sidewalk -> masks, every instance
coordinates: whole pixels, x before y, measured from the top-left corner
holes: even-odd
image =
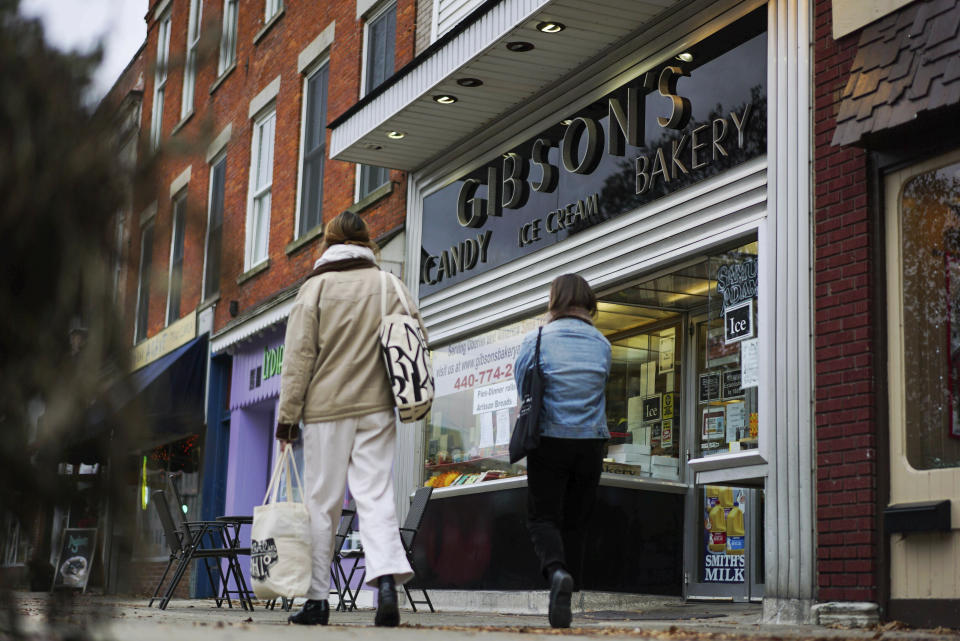
[[[95,638],[109,641],[257,641],[279,639],[286,641],[393,639],[404,641],[447,641],[451,638],[480,637],[484,641],[528,640],[531,634],[560,635],[575,638],[718,640],[744,639],[752,641],[829,640],[914,641],[960,641],[960,631],[893,629],[839,629],[826,627],[761,624],[759,604],[685,603],[677,599],[654,599],[643,609],[575,611],[573,624],[570,630],[552,630],[543,615],[440,611],[433,613],[402,608],[399,629],[374,628],[372,608],[349,613],[331,612],[331,625],[323,628],[288,625],[286,612],[265,610],[259,603],[252,613],[236,606],[217,608],[211,599],[173,600],[166,611],[146,607],[147,600],[87,595],[74,598],[72,613],[53,625],[62,634],[85,624]],[[20,593],[16,596],[23,631],[45,637],[49,595]]]

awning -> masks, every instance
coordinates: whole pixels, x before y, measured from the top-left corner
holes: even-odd
[[[649,37],[635,41],[643,30],[684,4],[678,0],[595,0],[588,5],[579,0],[489,0],[393,76],[331,122],[330,158],[412,171],[458,143],[485,140],[491,127],[507,116],[514,120],[530,112],[531,104],[593,60],[623,47],[631,51],[650,41]],[[557,33],[545,33],[537,27],[545,22],[562,23],[565,28]],[[610,74],[632,63],[626,57],[603,67]],[[440,105],[434,98],[443,95],[455,95],[456,103]],[[470,78],[482,81],[481,86],[463,86]],[[403,132],[402,140],[388,137],[389,132]],[[526,49],[509,43],[530,43],[534,48]],[[593,74],[589,81],[603,81]]]
[[[136,446],[143,449],[168,441],[178,436],[198,432],[204,423],[204,390],[208,352],[207,335],[202,335],[112,385],[88,411],[78,439],[68,450],[70,459],[83,458],[84,462],[92,462],[90,451],[111,428],[131,430],[140,435]]]

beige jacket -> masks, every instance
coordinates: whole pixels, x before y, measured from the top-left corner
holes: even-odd
[[[380,270],[372,265],[368,268],[322,273],[307,280],[301,287],[287,322],[281,377],[278,423],[296,424],[302,419],[304,423],[325,422],[392,409],[394,402],[380,349],[379,332],[381,319]],[[404,313],[402,303],[388,280],[387,313]],[[410,308],[426,338],[426,332],[418,310],[405,286],[400,285]]]

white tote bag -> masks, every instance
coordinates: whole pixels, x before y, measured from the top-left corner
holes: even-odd
[[[254,592],[258,598],[266,600],[281,597],[291,598],[304,596],[310,587],[312,566],[310,519],[306,506],[302,501],[303,494],[301,477],[292,452],[292,445],[284,448],[275,464],[263,504],[254,508],[251,541],[251,581]],[[286,500],[278,500],[281,474],[285,468],[287,473]],[[294,488],[298,494],[293,495]]]
[[[428,350],[418,322],[412,315],[399,283],[394,275],[381,271],[381,322],[380,335],[381,349],[399,417],[402,422],[418,421],[428,413],[434,399],[434,382]],[[405,314],[386,314],[387,280],[392,281],[393,287],[403,306]]]

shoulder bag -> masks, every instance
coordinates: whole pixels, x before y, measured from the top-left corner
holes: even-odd
[[[379,334],[382,354],[400,420],[404,422],[412,422],[422,419],[429,412],[434,396],[434,382],[428,350],[418,322],[412,315],[398,280],[391,274],[381,271],[381,325]],[[387,314],[387,280],[391,280],[406,314]]]
[[[540,446],[540,436],[539,417],[541,408],[544,385],[543,376],[540,360],[540,348],[542,332],[541,327],[538,331],[534,360],[535,365],[524,379],[521,394],[521,403],[509,445],[509,457],[511,463],[515,463]]]
[[[260,599],[267,600],[279,597],[290,598],[305,596],[310,587],[312,560],[310,518],[306,507],[302,500],[303,494],[302,482],[293,453],[293,447],[289,445],[283,449],[275,463],[262,506],[254,506],[250,553],[250,578],[255,595]],[[286,500],[280,500],[281,475],[286,471]]]

